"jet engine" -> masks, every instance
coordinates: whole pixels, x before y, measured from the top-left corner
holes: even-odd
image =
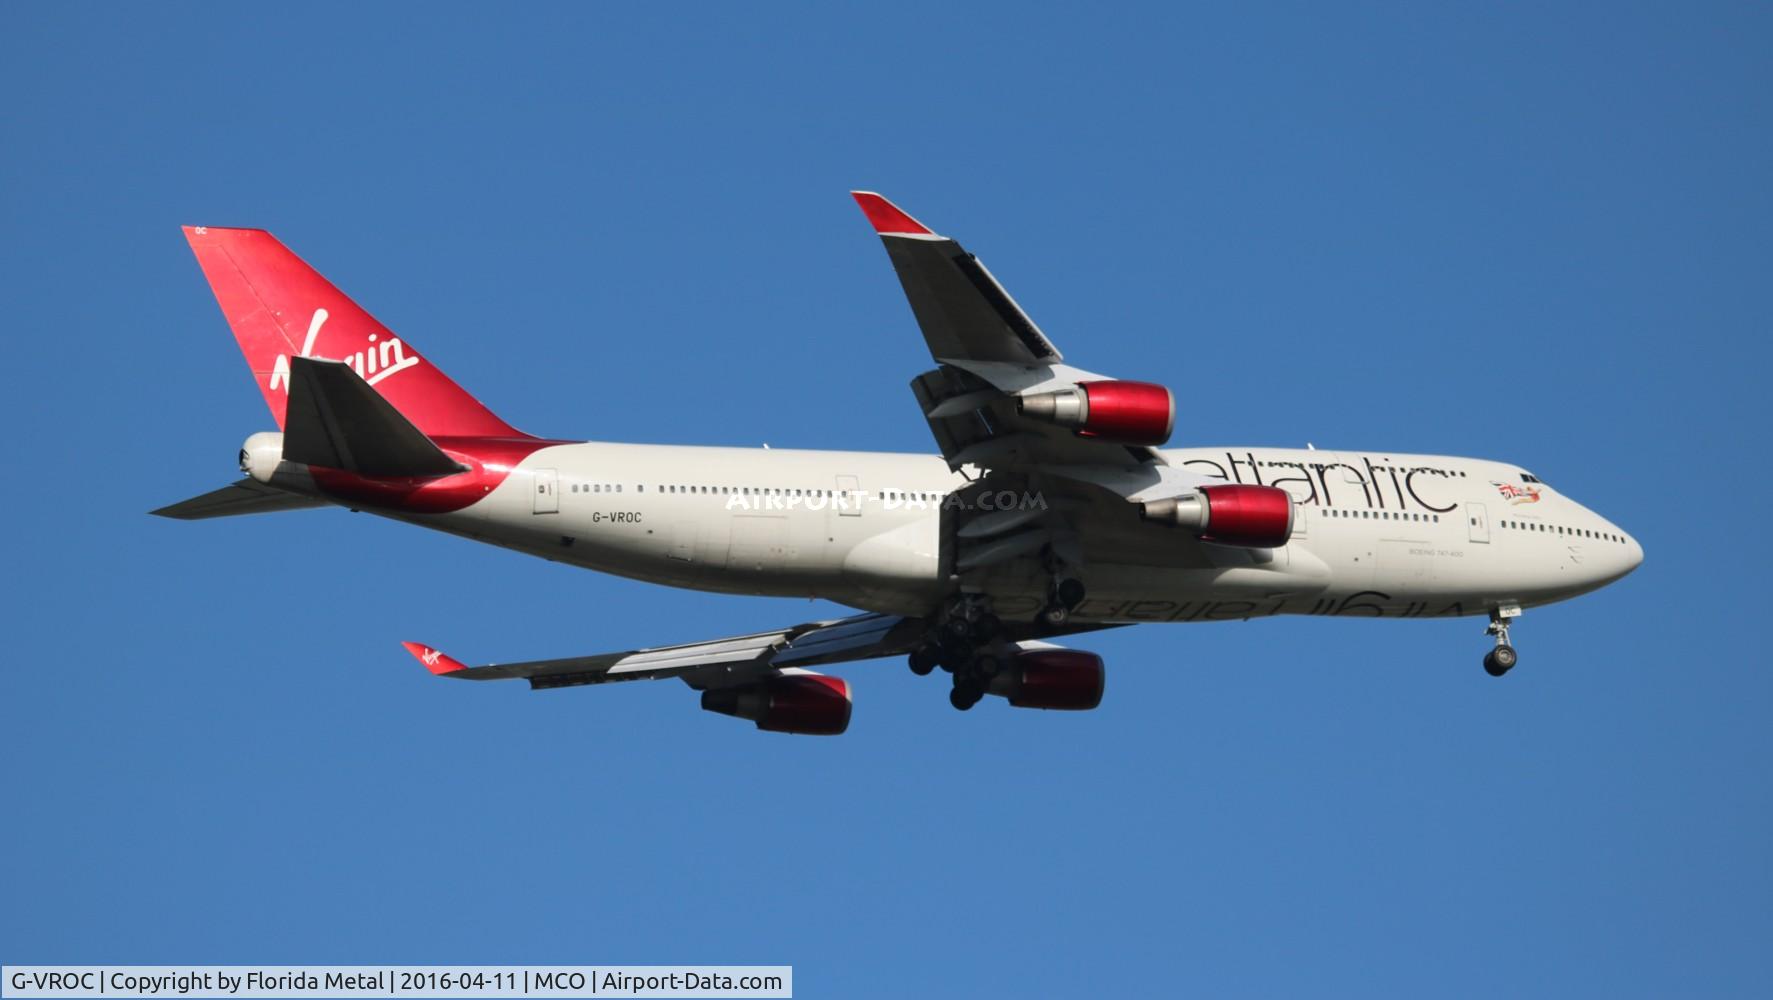
[[[1037,648],[1019,652],[991,678],[986,691],[1007,698],[1012,706],[1056,710],[1086,710],[1095,708],[1100,704],[1105,684],[1105,667],[1099,655],[1083,651],[1059,648]]]
[[[843,679],[814,673],[780,674],[753,684],[705,690],[701,697],[701,707],[706,710],[755,721],[758,730],[811,735],[838,735],[845,731],[850,720],[852,705],[850,686]]]
[[[1270,548],[1285,545],[1292,533],[1293,504],[1290,494],[1277,487],[1240,484],[1207,485],[1183,496],[1143,503],[1143,517],[1191,530],[1203,540],[1228,545]]]
[[[1079,436],[1092,437],[1129,445],[1158,446],[1167,442],[1173,430],[1175,409],[1173,396],[1165,386],[1134,381],[1099,381],[1080,383],[1067,389],[1019,397],[1018,410],[1028,417],[1074,429]]]

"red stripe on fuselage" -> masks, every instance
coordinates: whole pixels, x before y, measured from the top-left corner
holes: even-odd
[[[490,494],[524,459],[542,448],[574,442],[533,438],[492,438],[436,437],[432,441],[451,458],[467,467],[467,471],[445,477],[374,479],[335,469],[311,466],[309,472],[319,489],[330,498],[361,506],[415,514],[439,514],[460,511]]]

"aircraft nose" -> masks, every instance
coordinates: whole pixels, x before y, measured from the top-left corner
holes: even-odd
[[[1643,562],[1644,554],[1643,549],[1636,539],[1615,527],[1612,532],[1617,541],[1602,547],[1604,554],[1600,564],[1596,568],[1602,585],[1614,582],[1630,574]]]

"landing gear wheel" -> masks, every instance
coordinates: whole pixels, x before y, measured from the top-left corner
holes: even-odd
[[[909,654],[908,663],[912,672],[919,676],[928,676],[939,664],[939,658],[936,652],[926,649],[916,649]]]
[[[1081,581],[1073,578],[1067,578],[1058,581],[1054,589],[1056,603],[1071,611],[1082,603],[1086,595],[1086,589]]]
[[[1070,609],[1062,605],[1056,604],[1047,606],[1040,614],[1041,622],[1050,627],[1057,627],[1062,626],[1069,620]]]
[[[982,684],[986,683],[1002,669],[1001,661],[994,655],[982,653],[975,657],[971,666],[972,671]]]
[[[983,695],[983,691],[971,684],[956,683],[950,693],[950,701],[952,706],[959,711],[968,711],[979,702]]]
[[[1516,605],[1501,605],[1492,611],[1486,633],[1495,639],[1495,646],[1484,658],[1483,662],[1486,673],[1493,677],[1501,677],[1512,669],[1518,661],[1518,656],[1510,641],[1510,628],[1512,620],[1520,616],[1520,608]]]
[[[1518,655],[1512,646],[1504,644],[1496,647],[1484,657],[1484,668],[1491,677],[1501,677],[1514,667],[1518,660]]]

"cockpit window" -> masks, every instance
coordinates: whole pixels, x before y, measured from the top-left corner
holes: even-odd
[[[1529,473],[1523,472],[1520,474],[1521,478],[1524,483],[1542,484],[1541,480]]]

